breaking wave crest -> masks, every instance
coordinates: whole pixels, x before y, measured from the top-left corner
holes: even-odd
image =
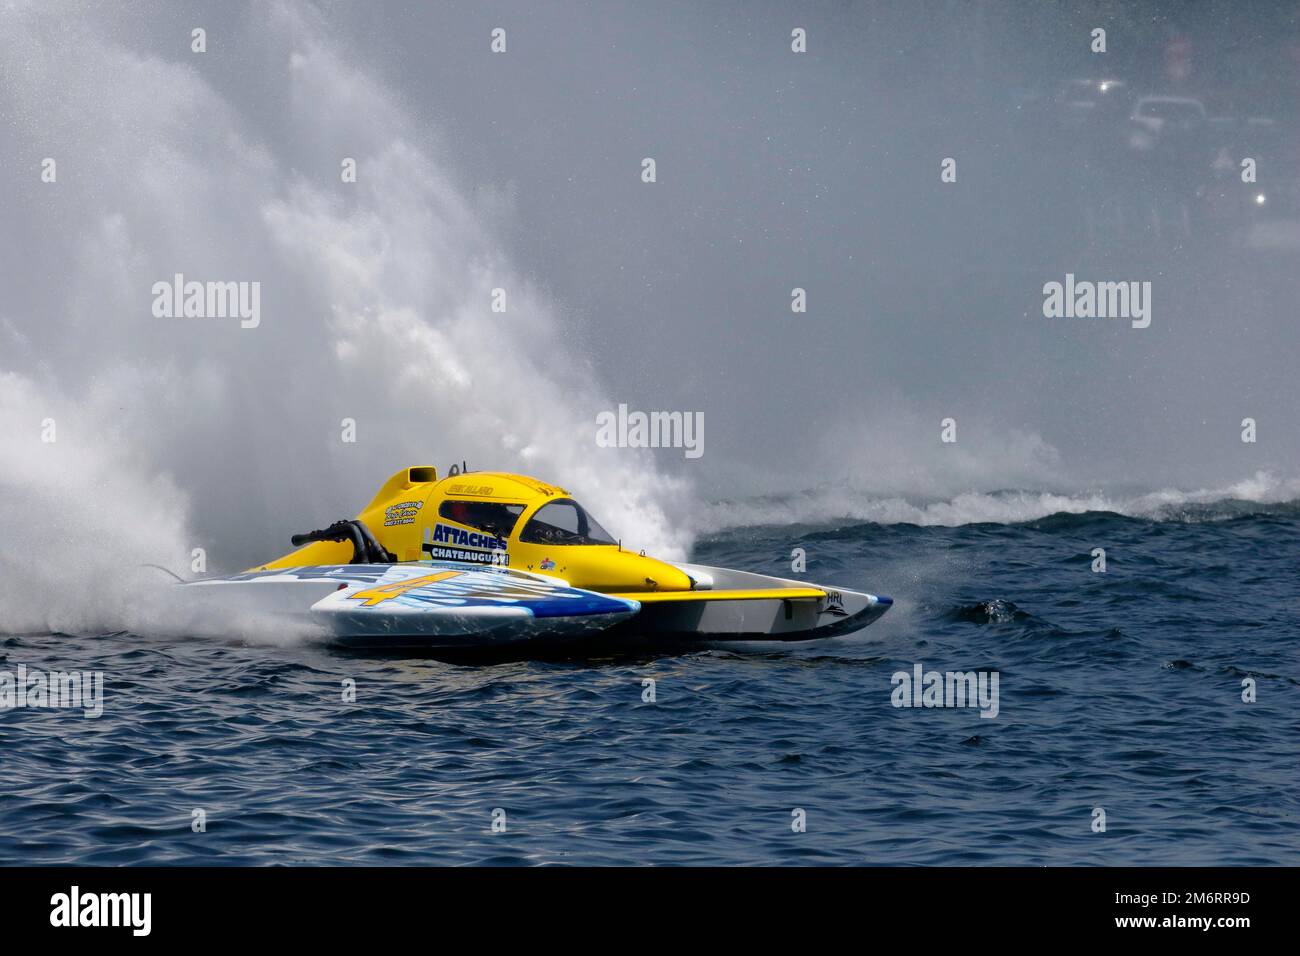
[[[1300,479],[1280,479],[1264,472],[1227,487],[1186,491],[1173,488],[1127,494],[1100,492],[1061,493],[1046,491],[1008,490],[964,493],[945,499],[913,499],[858,490],[846,485],[828,485],[792,493],[765,495],[739,500],[716,501],[703,510],[696,529],[708,533],[731,527],[762,525],[823,524],[847,521],[887,525],[954,526],[973,524],[1017,524],[1037,521],[1052,516],[1106,513],[1153,521],[1198,521],[1221,520],[1248,514],[1293,510],[1300,505]]]

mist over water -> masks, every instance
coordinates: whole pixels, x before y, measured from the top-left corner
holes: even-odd
[[[694,533],[740,524],[856,520],[948,525],[1095,510],[1158,516],[1228,498],[1272,504],[1297,497],[1295,249],[1246,230],[1216,243],[1138,222],[1118,231],[1085,229],[1116,188],[1083,167],[1110,148],[1094,131],[1048,124],[1039,115],[1071,78],[1119,71],[1140,91],[1159,87],[1162,49],[1177,30],[1194,37],[1193,93],[1232,86],[1235,115],[1284,114],[1296,75],[1258,83],[1273,61],[1236,59],[1214,11],[1150,26],[1115,13],[1109,60],[1086,54],[1088,28],[1066,5],[898,4],[800,10],[811,53],[789,54],[790,13],[778,4],[641,6],[573,3],[549,17],[522,3],[487,12],[472,4],[414,10],[324,5],[218,6],[15,3],[6,7],[0,39],[0,198],[6,227],[0,231],[0,517],[9,539],[1,593],[12,627],[93,626],[85,606],[114,608],[119,568],[154,562],[185,572],[193,548],[205,548],[211,571],[241,568],[286,551],[288,535],[356,512],[383,479],[407,463],[523,471],[567,486],[629,545],[672,557],[688,553]],[[595,414],[618,406],[704,412],[705,456],[595,447]],[[1042,285],[1065,277],[1152,282],[1153,324],[1043,318]],[[189,279],[261,282],[262,324],[245,331],[235,319],[156,319],[150,287],[179,273]],[[54,602],[67,562],[90,583],[68,608]],[[1234,14],[1233,30],[1269,34],[1270,13]],[[498,20],[509,27],[509,54],[491,55],[486,38]],[[208,29],[209,53],[189,52],[193,26]],[[38,181],[44,156],[58,159],[58,184]],[[659,182],[639,182],[642,157],[657,158]],[[1257,418],[1261,441],[1242,444],[1239,422]],[[957,159],[957,183],[939,183],[940,160]],[[341,158],[357,159],[358,182],[340,183]],[[794,286],[808,290],[809,312],[789,311]],[[339,441],[341,419],[356,419],[358,443]],[[957,443],[938,441],[945,417],[957,420]],[[491,289],[507,290],[508,312],[491,312]],[[58,442],[40,442],[43,419],[57,421]]]
[[[592,453],[589,409],[610,404],[586,357],[566,349],[552,302],[513,266],[485,225],[493,203],[461,188],[436,157],[440,131],[400,108],[397,98],[340,52],[314,11],[285,5],[234,24],[213,45],[236,47],[260,76],[258,88],[231,89],[188,59],[188,43],[159,48],[128,14],[69,7],[60,12],[34,3],[11,12],[0,45],[11,166],[25,171],[46,154],[60,163],[56,187],[8,178],[4,379],[0,484],[9,549],[3,594],[9,628],[141,625],[120,612],[132,567],[153,561],[186,572],[192,548],[204,547],[213,565],[238,568],[287,550],[287,535],[355,512],[389,474],[406,464],[459,462],[552,476],[580,495],[634,546],[681,555],[686,538],[669,526],[659,503],[681,483],[656,477],[651,463]],[[152,285],[179,273],[196,280],[261,281],[263,324],[243,331],[237,319],[159,319],[151,314]],[[288,109],[274,131],[246,119],[250,98],[270,94]],[[355,187],[340,185],[338,163],[347,154],[362,170]],[[488,309],[494,287],[508,290],[507,315]],[[90,583],[90,591],[63,597],[69,572]],[[356,420],[357,444],[339,442],[343,418]],[[46,418],[55,421],[55,441],[41,441]]]

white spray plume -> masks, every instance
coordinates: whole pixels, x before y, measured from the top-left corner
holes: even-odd
[[[558,309],[508,261],[485,222],[501,214],[446,169],[435,124],[405,112],[391,92],[349,59],[310,9],[282,4],[237,24],[237,43],[264,66],[268,95],[286,110],[270,129],[256,104],[235,100],[187,50],[135,49],[132,29],[115,29],[116,9],[16,4],[0,39],[0,108],[8,134],[30,155],[58,155],[58,185],[15,184],[4,205],[56,269],[40,278],[15,261],[0,267],[14,292],[0,316],[3,445],[0,449],[0,513],[6,532],[2,630],[144,627],[131,613],[124,569],[151,562],[185,571],[193,547],[206,547],[214,565],[237,569],[272,557],[292,533],[355,512],[390,473],[405,465],[469,460],[473,468],[526,471],[572,489],[628,545],[679,557],[690,543],[663,508],[684,491],[633,450],[611,455],[595,447],[595,413],[613,406],[582,348],[569,341]],[[235,319],[160,319],[151,314],[152,285],[179,272],[197,280],[261,282],[260,327],[242,330]],[[339,164],[345,155],[358,161],[357,183],[342,183]],[[40,443],[40,423],[48,416],[58,421],[58,441]],[[357,421],[357,443],[339,441],[343,418]],[[507,313],[490,311],[494,288],[506,289]]]

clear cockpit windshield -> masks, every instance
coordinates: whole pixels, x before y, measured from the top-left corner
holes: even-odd
[[[543,505],[525,526],[520,535],[520,541],[526,543],[558,545],[608,545],[617,543],[609,533],[575,501],[568,499],[560,499]]]

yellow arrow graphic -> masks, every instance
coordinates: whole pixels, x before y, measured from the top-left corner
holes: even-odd
[[[409,579],[375,587],[349,595],[350,599],[362,600],[362,606],[374,606],[382,602],[396,597],[418,587],[458,576],[464,573],[459,571],[444,571],[433,574]]]

